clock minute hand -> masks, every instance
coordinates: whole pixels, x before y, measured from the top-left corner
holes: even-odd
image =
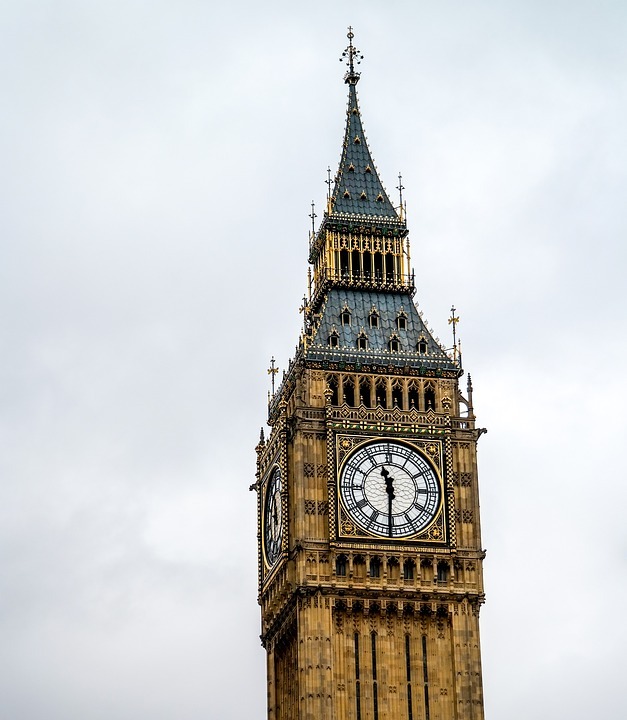
[[[388,529],[389,537],[393,537],[392,522],[392,501],[395,497],[393,485],[393,478],[384,466],[381,470],[381,474],[385,481],[386,487],[386,492],[388,495]]]

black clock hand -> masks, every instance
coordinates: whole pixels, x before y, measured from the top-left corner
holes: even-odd
[[[392,537],[393,533],[392,528],[392,501],[395,497],[393,485],[393,477],[391,477],[389,472],[383,467],[381,470],[381,474],[385,480],[386,488],[386,492],[388,495],[388,527],[389,537]]]

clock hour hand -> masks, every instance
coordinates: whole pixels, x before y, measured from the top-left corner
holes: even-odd
[[[386,492],[391,500],[395,498],[395,495],[393,485],[393,478],[388,471],[384,468],[381,469],[381,474],[384,478],[386,485]]]
[[[385,481],[386,487],[386,492],[388,495],[388,531],[389,537],[393,537],[392,518],[392,501],[395,497],[393,485],[393,478],[384,466],[381,468],[381,474]]]

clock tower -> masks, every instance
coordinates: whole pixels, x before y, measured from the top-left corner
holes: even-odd
[[[312,232],[308,251],[313,273],[304,307],[304,329],[295,355],[268,405],[269,438],[262,432],[257,451],[258,554],[262,641],[267,653],[268,719],[273,720],[480,720],[484,718],[479,633],[479,609],[484,600],[476,453],[480,429],[475,426],[470,375],[463,395],[458,385],[463,373],[459,349],[446,350],[432,334],[413,300],[415,290],[403,204],[395,208],[381,183],[364,134],[357,93],[359,55],[350,30],[346,52],[348,99],[345,133],[339,169],[329,188],[326,210],[319,227]]]

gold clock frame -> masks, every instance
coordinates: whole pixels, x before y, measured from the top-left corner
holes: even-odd
[[[330,519],[330,525],[335,528],[335,537],[337,541],[370,542],[375,543],[447,545],[449,541],[447,514],[447,485],[445,480],[446,456],[445,440],[437,438],[410,438],[389,434],[385,435],[375,434],[350,434],[336,433],[333,439],[333,450],[335,471],[333,481],[329,483],[329,493],[333,495],[330,505],[334,517]],[[398,538],[387,538],[367,532],[358,526],[352,519],[343,505],[339,488],[341,472],[348,459],[363,445],[379,441],[391,441],[408,446],[424,458],[435,472],[440,491],[437,511],[429,524],[414,535]]]

